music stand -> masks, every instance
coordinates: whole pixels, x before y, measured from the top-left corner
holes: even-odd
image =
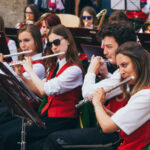
[[[140,0],[136,1],[138,0],[111,0],[111,9],[117,10],[121,10],[134,11],[139,11],[140,9]]]
[[[8,48],[5,36],[3,32],[1,30],[0,33],[0,53],[1,53],[5,54],[3,55],[10,54],[9,48]],[[7,62],[11,62],[12,60],[12,58],[11,57],[3,59]]]
[[[46,128],[44,124],[37,113],[35,112],[33,108],[29,105],[28,100],[30,93],[29,95],[25,95],[24,90],[23,92],[21,88],[20,90],[20,84],[18,87],[18,83],[15,81],[19,79],[14,80],[14,76],[12,76],[9,74],[6,75],[6,72],[9,72],[9,69],[2,63],[0,63],[0,69],[2,70],[4,74],[0,74],[0,95],[1,97],[8,107],[10,112],[16,116],[21,118],[22,119],[22,123],[21,140],[21,150],[25,150],[25,130],[26,126],[32,123],[33,122],[39,126]],[[9,96],[9,100],[8,98]]]
[[[144,49],[150,52],[150,34],[146,33],[137,33],[139,39],[141,44]]]

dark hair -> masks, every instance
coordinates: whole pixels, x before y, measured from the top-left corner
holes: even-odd
[[[129,20],[124,11],[120,10],[117,10],[111,14],[108,19],[108,24],[119,23],[121,21],[129,21]]]
[[[61,24],[60,18],[55,14],[50,14],[46,16],[43,20],[45,20],[45,21],[49,27],[55,26],[56,25]]]
[[[39,19],[40,15],[40,12],[38,6],[34,4],[31,4],[27,5],[24,9],[24,21],[26,19],[25,16],[26,9],[29,7],[31,9],[34,16],[34,22],[35,22]]]
[[[53,33],[57,35],[61,36],[65,39],[69,41],[69,44],[68,49],[65,55],[67,63],[70,65],[75,64],[79,65],[81,68],[80,58],[79,60],[78,53],[75,42],[71,33],[69,29],[67,29],[64,25],[58,24],[60,25],[53,26],[49,34],[49,35]],[[51,69],[53,64],[54,64],[54,61],[56,61],[56,58],[52,58],[48,60],[50,61],[45,63],[49,66],[47,67],[46,65],[46,67]],[[50,48],[50,54],[53,54],[52,50]]]
[[[23,25],[18,31],[17,36],[18,38],[19,34],[25,31],[29,32],[29,34],[30,32],[34,40],[37,53],[41,53],[43,50],[42,40],[40,31],[37,26],[36,26],[32,24],[27,24]]]
[[[92,16],[93,20],[93,25],[95,26],[97,23],[96,12],[93,7],[89,6],[84,7],[81,11],[80,16],[80,22],[79,27],[84,27],[84,25],[82,17],[84,12],[86,11],[87,12]]]
[[[119,47],[116,52],[116,57],[118,54],[122,54],[129,57],[131,60],[133,64],[137,74],[137,80],[130,93],[130,95],[132,95],[141,90],[149,85],[150,85],[150,53],[142,48],[142,47],[135,42],[126,42]],[[127,96],[126,87],[126,86],[121,87],[126,94]]]
[[[5,28],[4,21],[2,16],[0,16],[0,31],[3,31],[5,34]]]
[[[106,37],[107,36],[109,36],[114,37],[114,38],[118,44],[119,45],[123,44],[124,42],[131,41],[136,41],[136,33],[134,28],[130,23],[126,22],[119,22],[121,23],[107,24],[106,26],[102,26],[104,27],[100,30],[99,31],[97,34],[97,38],[101,40],[102,39]]]

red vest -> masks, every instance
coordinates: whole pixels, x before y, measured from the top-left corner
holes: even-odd
[[[132,133],[133,134],[128,135],[121,130],[120,133],[120,137],[124,140],[122,144],[118,147],[118,150],[141,150],[145,147],[150,143],[150,121],[147,121],[146,123],[142,125],[142,126]],[[147,88],[145,89],[150,89],[150,86]]]
[[[41,112],[42,115],[46,110],[48,110],[48,117],[54,117],[75,118],[77,117],[77,111],[75,107],[75,103],[76,105],[79,101],[81,96],[81,87],[78,87],[74,89],[65,93],[57,95],[53,95],[48,97],[48,101],[46,105],[43,108]],[[65,64],[59,71],[56,76],[57,77],[64,71],[69,67],[72,65]],[[48,80],[52,78],[51,77],[53,73],[55,68],[53,68],[49,75]]]
[[[117,97],[115,97],[111,99],[106,107],[108,109],[114,113],[120,109],[120,108],[124,107],[127,103],[129,99],[130,98],[126,99],[125,99],[121,101],[117,101],[116,98]],[[122,95],[121,94],[121,96],[122,96]]]

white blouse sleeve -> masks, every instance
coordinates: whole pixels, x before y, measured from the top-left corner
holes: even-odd
[[[116,112],[111,118],[117,125],[120,129],[122,129],[125,133],[129,135],[141,126],[150,119],[150,91],[149,89],[145,89],[140,91],[131,97],[127,105]]]
[[[45,81],[44,88],[45,92],[47,96],[49,96],[55,94],[61,94],[69,91],[77,87],[82,85],[83,81],[82,73],[81,69],[77,66],[72,66],[68,68],[65,71],[57,77],[54,78],[46,82]]]
[[[120,82],[120,75],[119,70],[116,70],[111,76],[110,78],[104,79],[100,81],[97,83],[95,83],[95,81],[96,75],[93,73],[87,73],[84,79],[84,82],[82,88],[82,96],[85,97],[86,97],[94,93],[97,89],[98,88],[102,88],[103,86],[104,90],[106,90],[110,89]],[[122,93],[120,89],[121,88],[118,88],[112,91],[107,94],[106,95],[106,99],[110,99],[111,98]]]
[[[45,73],[45,68],[43,64],[39,63],[35,64],[33,64],[33,70],[37,75],[40,79],[44,79]],[[27,72],[24,72],[23,75],[25,77],[29,80],[30,80],[30,77]]]

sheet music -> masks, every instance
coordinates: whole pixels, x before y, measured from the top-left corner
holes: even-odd
[[[134,11],[139,11],[140,9],[140,0],[111,0],[111,9],[117,10],[121,10]]]
[[[10,72],[14,78],[15,80],[16,81],[21,84],[17,85],[19,86],[23,89],[26,94],[26,96],[29,96],[26,98],[31,99],[37,101],[42,101],[42,99],[40,98],[31,91],[25,83],[16,73],[17,72],[13,72],[15,71],[11,68],[13,67],[11,67],[5,62],[1,63],[9,70],[7,71],[11,71]],[[7,75],[8,74],[3,72],[5,71],[0,70],[0,73]]]

